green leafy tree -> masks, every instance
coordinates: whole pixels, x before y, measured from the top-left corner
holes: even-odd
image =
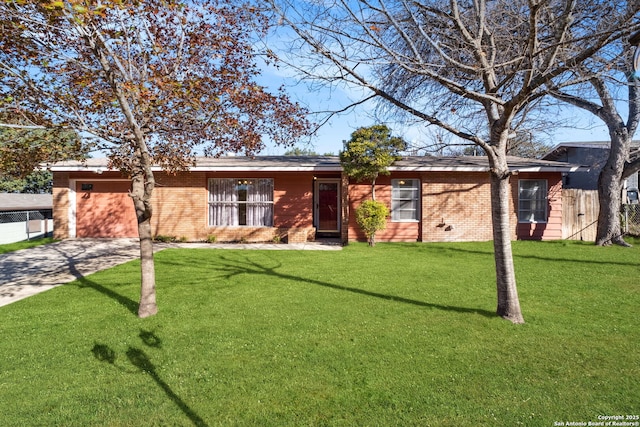
[[[371,181],[372,200],[375,200],[375,181],[380,174],[389,175],[388,167],[401,158],[400,152],[406,149],[406,143],[402,138],[391,136],[391,130],[385,125],[374,125],[369,127],[362,127],[353,132],[350,140],[345,142],[345,148],[339,155],[342,166],[346,174],[358,181]]]
[[[169,171],[183,170],[192,165],[197,150],[212,155],[228,152],[256,153],[264,147],[265,136],[275,143],[290,144],[309,129],[303,109],[291,102],[284,92],[271,93],[255,82],[260,70],[256,62],[255,40],[267,30],[268,21],[256,7],[232,0],[154,0],[135,2],[116,0],[17,1],[1,0],[0,8],[0,99],[7,100],[7,107],[27,118],[33,126],[71,128],[93,136],[109,154],[111,166],[120,170],[131,180],[131,198],[137,216],[141,259],[141,289],[138,316],[147,317],[157,313],[151,224],[153,191],[155,186],[154,165]]]
[[[15,178],[7,176],[0,176],[0,192],[38,194],[52,193],[52,174],[50,171],[42,170],[37,170],[23,178]]]
[[[375,235],[377,231],[384,230],[386,227],[387,218],[389,217],[389,210],[386,205],[381,202],[374,200],[366,200],[356,208],[356,221],[359,226],[364,232],[368,240],[369,246],[375,246]]]
[[[284,155],[287,156],[315,156],[319,154],[313,150],[309,148],[303,148],[295,147],[286,151],[285,151]]]
[[[365,233],[370,246],[375,246],[375,232],[386,228],[386,220],[389,215],[388,208],[382,203],[375,201],[375,185],[377,177],[381,174],[389,174],[388,167],[401,158],[400,152],[406,149],[406,142],[401,138],[391,136],[391,130],[385,125],[372,125],[374,126],[360,128],[353,132],[350,140],[345,142],[345,149],[339,154],[341,163],[346,174],[358,181],[370,180],[372,200],[363,202],[356,210],[356,221]]]
[[[21,123],[5,123],[5,127],[0,127],[0,176],[7,178],[25,178],[42,165],[65,160],[80,160],[87,157],[87,147],[82,145],[80,138],[73,130],[60,128],[50,129],[39,129],[21,128]],[[4,122],[11,122],[8,118]]]

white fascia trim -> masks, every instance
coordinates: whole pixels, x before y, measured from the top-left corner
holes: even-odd
[[[188,169],[189,172],[274,172],[342,172],[341,168],[332,167],[312,166],[284,167],[277,167],[273,166],[263,167],[256,166],[252,167],[230,166],[216,167],[194,166]],[[107,169],[106,167],[92,166],[89,167],[85,166],[59,166],[49,169],[53,172],[93,172],[97,174],[105,172],[116,172],[119,170],[113,169]],[[164,170],[159,167],[152,167],[152,172],[161,172]]]
[[[83,166],[53,166],[49,168],[50,171],[55,172],[92,172],[96,173],[109,172],[117,172],[117,169],[108,169],[106,165],[104,166]]]
[[[307,166],[288,167],[266,166],[265,167],[255,166],[250,167],[232,166],[213,167],[205,166],[198,166],[190,167],[187,171],[194,172],[300,172],[342,172],[343,168],[332,166],[315,166],[311,165]],[[488,172],[490,168],[482,166],[462,166],[458,167],[454,166],[449,167],[435,166],[392,166],[387,169],[391,172]],[[514,172],[576,172],[581,166],[537,166],[539,167],[511,168],[509,169]],[[104,166],[59,166],[50,168],[54,172],[93,172],[97,174],[105,172],[119,171],[115,169],[108,169]],[[153,172],[161,172],[163,168],[157,167],[152,167]]]
[[[281,167],[270,166],[264,167],[255,166],[251,167],[232,166],[216,167],[212,167],[197,166],[189,168],[189,171],[194,172],[273,172],[342,172],[342,168],[331,167],[313,166]],[[154,171],[161,169],[154,168]]]
[[[399,166],[392,166],[387,169],[391,172],[485,172],[489,171],[489,167],[476,167],[472,166],[456,167],[428,166],[429,167],[422,166],[418,167],[412,166],[407,166],[403,167]]]
[[[539,167],[534,167],[515,169],[511,169],[512,172],[575,172],[582,168],[580,166],[562,167],[548,167],[543,166]]]
[[[455,167],[392,167],[387,168],[391,172],[489,172],[489,167],[475,167],[471,166]],[[578,166],[557,167],[541,166],[536,167],[516,168],[510,168],[510,172],[573,172],[577,171],[582,167]]]

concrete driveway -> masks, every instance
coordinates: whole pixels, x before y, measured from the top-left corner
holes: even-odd
[[[0,307],[105,269],[139,258],[139,239],[71,239],[51,244],[0,255]],[[154,248],[155,252],[170,247],[179,247],[221,249],[258,249],[281,250],[338,250],[342,248],[337,242],[311,242],[302,244],[231,244],[155,243]]]
[[[106,269],[139,257],[139,245],[137,239],[80,239],[76,240],[68,240],[0,255],[0,307],[16,301],[88,275],[100,270]]]

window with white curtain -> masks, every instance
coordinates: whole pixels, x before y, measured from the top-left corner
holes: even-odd
[[[518,218],[519,222],[530,223],[547,222],[547,180],[519,180],[518,183]]]
[[[392,179],[392,186],[391,220],[395,222],[413,222],[419,220],[419,205],[420,183],[419,179]]]
[[[273,179],[269,178],[254,179],[244,178],[222,179],[217,178],[209,180],[209,226],[273,226]]]

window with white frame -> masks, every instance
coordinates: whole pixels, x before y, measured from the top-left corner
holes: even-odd
[[[518,218],[519,222],[523,222],[534,223],[547,221],[547,180],[536,180],[527,179],[518,181]]]
[[[419,220],[419,209],[420,181],[417,179],[392,179],[392,186],[391,215],[391,220],[395,222],[411,222]]]
[[[273,196],[274,190],[273,179],[269,178],[254,179],[244,178],[223,179],[215,178],[209,180],[209,226],[273,226]]]

